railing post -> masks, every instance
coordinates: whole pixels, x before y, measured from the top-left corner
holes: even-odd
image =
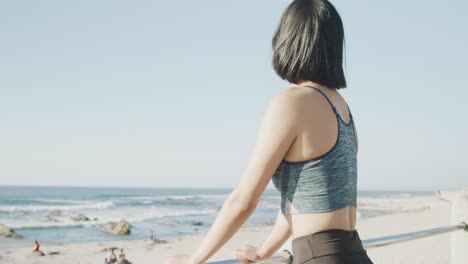
[[[453,232],[451,235],[451,254],[452,264],[462,264],[467,263],[468,259],[468,232]],[[451,224],[456,223],[463,222],[468,223],[468,195],[466,194],[453,200],[452,203]]]

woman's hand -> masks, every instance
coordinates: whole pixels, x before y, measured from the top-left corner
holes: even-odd
[[[170,257],[163,262],[163,264],[192,264],[196,263],[192,260],[192,256],[190,255],[175,255]]]
[[[243,263],[249,263],[252,261],[258,262],[264,259],[259,255],[258,250],[258,248],[253,246],[248,245],[244,245],[233,252],[234,256],[238,259]]]

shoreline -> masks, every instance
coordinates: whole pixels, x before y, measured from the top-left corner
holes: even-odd
[[[189,254],[193,252],[205,233],[169,237],[158,237],[158,239],[167,241],[167,243],[155,243],[150,240],[120,240],[108,242],[81,242],[62,245],[44,245],[40,248],[47,254],[51,252],[60,252],[56,255],[49,255],[38,257],[31,255],[32,247],[1,247],[0,252],[6,253],[0,259],[0,263],[58,263],[96,263],[103,262],[106,255],[105,248],[113,247],[124,248],[128,260],[133,263],[158,262],[173,254]],[[358,198],[359,209],[380,208],[389,212],[373,216],[364,215],[358,218],[356,226],[362,240],[383,236],[415,231],[447,225],[450,223],[450,203],[434,195],[422,196],[399,197],[385,198]],[[368,253],[372,260],[377,263],[419,263],[446,263],[449,259],[449,235],[446,234],[384,247],[369,249]],[[245,244],[260,245],[264,241],[273,227],[274,223],[255,226],[243,226],[226,245],[212,257],[209,261],[232,259],[231,251]],[[438,248],[437,252],[429,252],[423,250],[431,247]],[[422,252],[416,255],[415,252]],[[411,259],[415,262],[407,261]]]
[[[115,190],[111,189],[99,189],[86,190],[86,197],[80,194],[84,191],[58,189],[51,193],[48,189],[39,188],[34,192],[36,196],[29,196],[27,191],[20,189],[0,189],[6,202],[0,204],[0,224],[24,237],[22,240],[0,239],[0,249],[10,246],[30,246],[31,241],[37,240],[44,245],[56,245],[85,242],[110,242],[120,240],[144,240],[149,239],[155,235],[159,237],[173,237],[196,234],[207,231],[214,219],[226,196],[225,190],[220,191],[215,189],[208,192],[202,189],[188,193],[184,190],[178,189],[161,191],[161,189],[147,189],[143,192],[132,189]],[[384,200],[411,197],[433,196],[434,192],[362,191],[358,197],[358,216],[368,217],[391,213],[395,213],[396,208],[382,206],[378,203],[370,201],[380,198]],[[275,190],[263,195],[256,210],[245,225],[271,224],[275,221],[280,201],[280,197]],[[112,227],[111,222],[127,221],[131,226],[131,235],[120,237],[105,232],[101,232],[104,226]],[[119,232],[114,229],[110,233]]]

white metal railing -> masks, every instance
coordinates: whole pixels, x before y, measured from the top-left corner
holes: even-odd
[[[365,249],[399,243],[411,240],[423,238],[456,231],[461,230],[468,231],[468,225],[464,222],[460,222],[459,224],[429,229],[413,232],[400,234],[369,239],[363,240],[363,244]],[[288,250],[283,250],[270,258],[262,262],[258,262],[256,263],[271,264],[287,264],[291,263],[292,259],[292,253]],[[239,260],[233,259],[229,260],[207,263],[210,264],[240,264]]]
[[[400,234],[389,236],[377,238],[363,240],[363,244],[366,249],[371,248],[394,244],[411,240],[447,233],[455,231],[462,230],[468,231],[468,226],[465,222],[461,222],[460,224],[454,225],[429,229],[413,232]]]

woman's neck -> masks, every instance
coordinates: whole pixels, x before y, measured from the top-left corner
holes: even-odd
[[[329,90],[335,90],[333,89],[332,89],[323,85],[321,85],[321,84],[310,81],[300,81],[296,84],[299,86],[309,86],[307,85],[312,86],[320,89]]]

